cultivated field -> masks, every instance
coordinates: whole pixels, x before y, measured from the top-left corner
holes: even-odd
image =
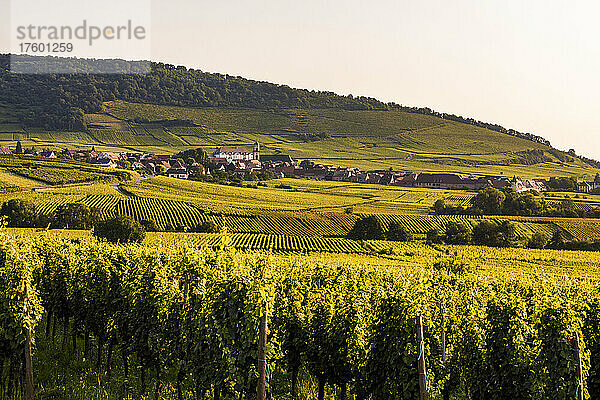
[[[483,219],[498,222],[511,219],[515,227],[517,239],[523,244],[537,232],[550,239],[559,230],[566,239],[584,240],[600,239],[600,220],[594,219],[514,216],[492,216],[476,217],[466,216],[432,215],[431,206],[440,198],[453,205],[467,205],[475,192],[431,189],[404,188],[352,183],[328,182],[300,179],[285,179],[269,181],[264,187],[249,183],[242,186],[233,186],[160,177],[119,183],[119,191],[107,184],[91,181],[87,184],[40,187],[40,182],[0,172],[0,180],[6,177],[4,193],[0,195],[1,202],[16,198],[29,200],[34,203],[39,214],[51,216],[59,205],[76,202],[97,210],[106,218],[118,215],[126,215],[138,220],[153,220],[161,231],[192,232],[199,224],[210,221],[234,234],[245,234],[250,236],[236,236],[235,247],[243,248],[288,251],[319,251],[319,246],[313,240],[335,238],[342,241],[359,218],[371,215],[376,216],[385,230],[394,222],[419,240],[424,239],[427,232],[433,229],[443,232],[449,222],[461,222],[470,230]],[[586,195],[574,200],[576,207],[584,209],[598,206],[598,196]],[[339,246],[339,252],[350,253],[370,251],[355,244]],[[553,194],[545,198],[558,200],[562,194]],[[332,245],[321,250],[337,252]],[[37,189],[31,191],[33,181]],[[251,244],[240,244],[244,240]],[[17,185],[23,181],[24,186]]]

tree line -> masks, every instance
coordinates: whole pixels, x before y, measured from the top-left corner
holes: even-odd
[[[500,189],[489,187],[478,192],[470,201],[470,206],[457,206],[447,205],[444,199],[437,200],[431,210],[438,215],[472,215],[476,216],[489,215],[530,216],[565,217],[578,218],[600,218],[600,207],[592,207],[586,209],[577,207],[573,199],[568,196],[559,201],[550,202],[536,192],[532,191],[518,193],[514,188],[508,186]],[[551,182],[552,187],[560,188],[564,187],[561,182],[566,182],[565,186],[573,181],[569,178],[553,178]]]
[[[600,240],[579,240],[571,237],[561,229],[557,230],[550,236],[536,231],[530,238],[522,238],[517,235],[517,228],[514,222],[506,220],[501,221],[487,220],[481,220],[474,225],[464,222],[456,222],[452,221],[446,224],[442,230],[434,228],[426,232],[426,243],[432,245],[440,244],[459,245],[474,245],[494,247],[522,247],[540,249],[594,251],[600,251]],[[358,219],[346,237],[356,240],[384,240],[405,242],[413,240],[413,234],[397,223],[392,221],[387,230],[376,216],[367,216]]]

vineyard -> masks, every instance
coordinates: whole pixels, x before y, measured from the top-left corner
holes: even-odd
[[[16,186],[12,184],[5,182],[0,181],[0,193],[1,193],[11,192],[16,191],[20,189]]]
[[[92,126],[93,138],[102,144],[116,146],[157,147],[166,152],[176,152],[184,146],[197,146],[209,149],[221,145],[260,142],[269,153],[289,154],[299,160],[307,158],[320,163],[357,167],[365,169],[385,169],[389,167],[409,171],[456,172],[470,174],[533,177],[553,175],[567,176],[587,174],[593,176],[596,170],[576,161],[567,163],[545,162],[527,166],[515,164],[507,153],[545,147],[534,143],[472,126],[410,113],[392,111],[384,112],[313,109],[289,109],[273,111],[248,109],[196,108],[165,106],[114,101],[104,103],[108,114],[87,114],[86,119]],[[175,120],[192,121],[188,126],[172,126],[166,122]],[[306,141],[306,136],[322,131],[324,136],[312,141]],[[138,120],[148,121],[144,123],[134,123]],[[548,157],[553,158],[552,153],[547,152]]]
[[[101,211],[102,215],[111,216],[117,214],[129,216],[137,220],[151,220],[155,221],[160,230],[168,230],[189,231],[202,222],[212,221],[219,226],[227,227],[231,232],[273,234],[305,236],[345,236],[358,217],[350,214],[328,213],[274,212],[255,214],[221,214],[208,212],[194,204],[181,201],[150,198],[129,198],[125,199],[112,195],[96,195],[92,194],[82,198],[80,202]],[[58,204],[55,199],[40,203],[38,207],[40,213],[50,213]]]
[[[384,268],[411,267],[417,265],[431,269],[439,260],[456,261],[470,265],[474,270],[493,273],[499,270],[520,275],[524,273],[554,277],[568,276],[590,280],[600,280],[600,253],[585,251],[544,250],[523,248],[494,248],[472,245],[429,245],[422,241],[398,242],[371,240],[357,242],[341,238],[329,238],[277,235],[227,233],[224,239],[223,234],[158,232],[149,232],[143,242],[144,246],[157,248],[177,246],[192,247],[196,249],[219,249],[225,240],[227,245],[240,251],[255,253],[273,252],[282,257],[293,258],[301,254],[304,258],[333,265],[358,264]],[[51,237],[79,241],[92,238],[90,231],[72,230],[53,230]],[[10,234],[23,240],[48,234],[45,229],[9,228]]]
[[[596,83],[584,78],[598,63],[578,63],[580,75],[565,74],[564,56],[589,58],[586,45],[594,39],[567,26],[582,21],[564,11],[550,36],[544,32],[555,16],[551,6],[504,11],[505,5],[452,4],[445,13],[441,5],[392,2],[397,15],[367,4],[325,5],[240,4],[223,1],[224,7],[206,7],[208,25],[195,15],[204,7],[166,8],[162,19],[188,21],[168,33],[204,40],[207,33],[221,35],[221,43],[197,43],[190,58],[203,58],[198,49],[220,50],[243,59],[245,54],[233,51],[239,41],[265,48],[279,58],[301,46],[286,37],[303,36],[307,43],[331,32],[340,46],[329,50],[343,55],[345,40],[358,50],[376,41],[388,60],[401,59],[406,72],[416,63],[433,65],[423,77],[430,82],[414,101],[441,91],[438,103],[448,104],[466,74],[455,60],[467,57],[474,71],[471,92],[490,98],[473,115],[497,108],[508,115],[519,110],[536,130],[550,125],[564,152],[540,136],[420,106],[405,106],[359,95],[302,89],[154,61],[146,74],[122,61],[63,59],[75,73],[51,74],[60,60],[50,56],[30,74],[11,73],[34,62],[28,57],[0,56],[0,400],[600,400],[600,161],[582,156],[596,150],[565,142],[585,124],[575,100],[580,91],[546,84],[557,74],[567,77],[597,103]],[[367,75],[380,63],[371,58],[357,66],[363,93],[381,90]],[[453,80],[441,86],[431,80],[445,66]],[[396,72],[386,91],[412,77]],[[269,40],[268,30],[280,30],[279,50]],[[525,64],[537,60],[548,71],[538,74]],[[572,122],[560,138],[560,113]],[[129,23],[129,39],[146,29]],[[463,89],[458,103],[472,103],[474,98]],[[461,40],[472,27],[480,34],[472,41]],[[94,73],[95,68],[105,66],[122,73]],[[313,60],[314,72],[328,72],[319,60]],[[527,39],[540,39],[556,47],[547,49]],[[84,20],[81,32],[98,33]],[[406,42],[410,51],[394,51],[394,46]],[[550,107],[532,104],[540,94]],[[443,41],[430,32],[445,31]],[[110,39],[111,27],[98,39]],[[555,108],[557,116],[541,118]],[[407,39],[397,29],[415,34]],[[53,29],[44,25],[37,36]],[[429,20],[419,24],[420,12]]]
[[[346,253],[353,254],[369,253],[371,249],[368,244],[342,238],[329,238],[302,236],[280,235],[270,235],[250,233],[232,233],[227,236],[227,242],[229,246],[244,251],[252,251],[259,250],[279,252],[306,253],[321,252],[342,254]],[[175,236],[163,236],[163,240],[178,241],[200,247],[206,247],[213,248],[221,245],[222,237],[220,234],[178,234]]]
[[[97,172],[74,168],[70,169],[42,167],[14,167],[10,169],[24,174],[0,171],[0,182],[5,182],[0,191],[1,201],[17,198],[29,200],[35,205],[38,214],[51,217],[59,205],[77,202],[98,210],[101,218],[125,215],[139,221],[154,221],[159,231],[180,232],[193,232],[199,225],[211,221],[218,227],[226,227],[230,233],[259,234],[267,237],[290,236],[290,242],[307,238],[320,238],[324,239],[345,237],[359,218],[375,215],[385,231],[394,223],[411,233],[415,239],[422,240],[429,231],[434,230],[443,233],[449,223],[461,223],[470,230],[483,219],[499,223],[505,220],[513,221],[518,241],[523,244],[535,234],[540,233],[548,240],[558,231],[568,240],[600,240],[600,225],[597,219],[513,216],[491,216],[477,217],[461,215],[431,215],[431,207],[438,199],[444,199],[448,204],[467,205],[474,193],[454,190],[424,189],[300,179],[279,179],[267,182],[265,186],[232,186],[159,177],[120,183],[117,190],[105,184],[90,182],[86,184],[49,188],[22,193],[18,189],[19,185],[36,184],[41,178],[58,185],[62,176],[71,176],[68,180],[103,179]],[[576,201],[590,205],[599,200],[596,195],[588,195]],[[283,245],[281,251],[296,251],[300,245]],[[269,249],[270,245],[253,244],[249,248]],[[316,251],[317,246],[307,243],[306,251]],[[548,197],[562,197],[561,193],[550,193]],[[357,248],[351,247],[343,252],[355,252]],[[331,246],[323,246],[328,252]]]
[[[226,236],[215,242],[216,250],[200,249],[183,244],[154,247],[110,245],[83,238],[75,241],[45,235],[12,237],[2,233],[0,252],[0,350],[0,397],[18,397],[31,379],[38,398],[117,398],[212,399],[254,398],[258,367],[258,321],[267,308],[267,334],[268,393],[272,399],[417,399],[420,387],[417,362],[423,356],[427,367],[427,388],[431,399],[574,398],[582,387],[585,399],[599,397],[600,313],[599,282],[585,278],[598,276],[597,269],[573,268],[558,274],[541,274],[535,269],[477,268],[475,254],[468,263],[461,256],[430,250],[430,262],[381,266],[360,261],[331,263],[325,258],[236,253],[228,249]],[[540,251],[529,256],[542,265],[559,262],[561,252]],[[415,316],[424,316],[423,352],[415,336]],[[582,386],[578,380],[574,362],[582,358]],[[572,338],[576,332],[581,350],[573,351]],[[23,355],[32,354],[33,368],[23,361]],[[473,251],[488,252],[473,246],[461,246]],[[26,332],[32,333],[31,350]],[[69,370],[65,376],[51,372]]]
[[[155,221],[159,230],[189,232],[203,222],[210,221],[235,233],[254,233],[268,235],[280,235],[318,237],[339,237],[346,236],[358,218],[376,214],[385,230],[393,222],[419,238],[423,238],[427,232],[433,229],[443,232],[448,223],[453,222],[462,223],[470,229],[481,221],[482,217],[441,215],[397,214],[385,213],[381,214],[291,210],[286,211],[257,209],[252,207],[231,209],[227,212],[217,212],[201,201],[189,201],[191,198],[174,196],[170,199],[165,196],[143,197],[125,197],[116,193],[113,189],[107,189],[101,185],[92,185],[87,190],[82,186],[38,193],[22,194],[11,194],[15,189],[9,187],[4,199],[17,198],[28,198],[33,201],[39,214],[51,215],[59,205],[71,202],[79,202],[100,211],[100,215],[105,219],[119,214],[129,216],[137,220],[150,220]],[[582,240],[599,238],[600,226],[597,220],[572,218],[491,216],[484,219],[500,222],[507,219],[513,221],[518,239],[524,241],[539,232],[549,239],[557,231],[562,231],[565,237]]]
[[[443,199],[450,205],[466,205],[474,194],[455,190],[424,189],[395,187],[379,185],[297,179],[279,179],[267,183],[267,187],[231,187],[202,182],[184,181],[163,177],[155,178],[123,184],[123,188],[136,197],[154,197],[192,202],[200,204],[205,208],[217,212],[230,212],[270,210],[274,209],[285,210],[341,212],[350,206],[357,213],[380,214],[428,214],[436,200]],[[288,190],[276,188],[277,186],[292,187]]]
[[[59,185],[75,184],[99,182],[114,182],[125,181],[137,178],[140,175],[133,171],[95,167],[89,164],[68,159],[55,159],[32,156],[6,155],[0,155],[0,182],[9,185],[25,189],[37,188],[48,185],[52,186]]]
[[[109,217],[117,214],[129,216],[137,220],[154,220],[159,229],[165,231],[190,231],[201,222],[212,221],[218,226],[227,227],[230,232],[275,235],[322,237],[333,237],[346,236],[357,219],[371,214],[364,214],[305,212],[289,212],[265,211],[244,214],[240,209],[238,214],[208,212],[194,203],[156,198],[124,198],[113,195],[90,194],[84,197],[74,198],[82,203],[99,210],[104,217]],[[554,222],[548,218],[511,218],[515,225],[517,238],[526,239],[539,232],[549,238],[557,231],[562,230],[567,237],[588,238],[590,231],[597,229],[597,223],[593,220],[583,220]],[[422,237],[430,230],[435,229],[443,233],[447,224],[452,222],[462,223],[471,228],[481,221],[480,217],[438,215],[380,214],[376,216],[380,221],[386,231],[391,223],[396,223],[418,237]],[[52,198],[40,200],[37,204],[37,209],[40,214],[50,215],[59,205],[73,201],[73,197],[56,196]],[[485,219],[500,222],[507,218],[501,217],[485,217]],[[573,226],[580,227],[576,231]]]
[[[600,239],[600,221],[594,221],[579,219],[571,221],[562,220],[555,223],[562,228],[567,232],[574,237],[581,238],[586,238],[594,240]]]
[[[110,175],[93,172],[82,171],[76,169],[54,168],[36,168],[32,169],[28,168],[10,168],[9,171],[22,176],[42,182],[49,185],[62,185],[66,184],[99,181],[116,181],[115,177]]]

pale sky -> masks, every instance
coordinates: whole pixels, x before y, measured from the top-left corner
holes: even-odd
[[[255,0],[186,1],[182,0],[156,1],[152,2],[152,60],[289,85],[295,87],[333,91],[342,94],[364,95],[412,106],[427,106],[437,110],[467,116],[544,136],[560,149],[575,148],[579,153],[600,159],[600,1],[521,0],[517,1],[475,0],[382,0],[378,1],[338,0],[321,1]],[[8,51],[8,13],[0,9],[0,51]],[[7,6],[7,0],[0,0],[0,6]]]

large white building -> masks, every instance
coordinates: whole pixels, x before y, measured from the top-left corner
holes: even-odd
[[[228,162],[237,161],[248,161],[255,160],[259,161],[260,157],[260,146],[258,142],[255,142],[252,151],[251,151],[244,147],[234,146],[224,146],[219,148],[213,153],[213,157],[217,159],[222,159]]]
[[[535,180],[522,180],[518,177],[514,177],[510,182],[512,188],[519,193],[534,190],[538,192],[546,191],[546,188],[543,182]]]

